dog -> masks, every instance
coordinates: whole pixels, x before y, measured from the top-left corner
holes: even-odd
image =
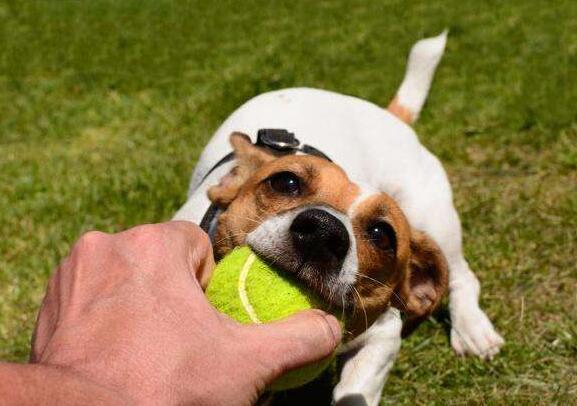
[[[504,342],[478,304],[480,285],[463,256],[460,220],[453,204],[450,184],[439,160],[420,143],[411,125],[417,119],[426,99],[436,68],[444,52],[448,32],[421,40],[412,47],[405,76],[392,102],[384,108],[358,98],[312,88],[293,88],[269,92],[254,97],[231,114],[218,129],[202,153],[193,173],[187,201],[173,218],[201,224],[211,237],[216,259],[221,258],[237,246],[248,244],[259,255],[283,271],[293,274],[322,297],[330,306],[347,313],[346,334],[340,352],[344,361],[332,395],[335,405],[357,399],[361,404],[378,405],[387,375],[400,349],[403,324],[417,324],[433,312],[448,289],[452,327],[450,341],[457,354],[493,358]],[[252,140],[257,133],[258,143]]]

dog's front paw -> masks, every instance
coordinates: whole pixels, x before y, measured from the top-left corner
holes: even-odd
[[[468,355],[474,355],[484,359],[492,359],[500,350],[505,341],[496,331],[491,322],[483,311],[477,306],[461,307],[451,312],[451,320],[452,324],[451,335],[451,344],[456,353],[461,356]]]

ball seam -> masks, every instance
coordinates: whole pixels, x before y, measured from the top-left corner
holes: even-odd
[[[256,258],[255,254],[251,253],[245,262],[241,270],[239,277],[238,287],[238,291],[240,299],[245,311],[253,323],[262,323],[259,319],[255,311],[248,298],[246,287],[246,280],[249,272]]]

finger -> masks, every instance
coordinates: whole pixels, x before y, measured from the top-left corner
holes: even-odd
[[[201,285],[203,289],[205,289],[211,276],[215,266],[213,251],[208,235],[203,232],[203,234],[199,236],[197,243],[194,244],[192,254],[192,268],[191,270]]]
[[[268,385],[288,371],[312,363],[319,361],[333,354],[342,337],[341,326],[336,318],[319,310],[309,310],[297,314],[289,318],[274,323],[246,326],[249,336],[243,348],[250,352],[250,357],[264,367],[263,378]]]
[[[179,229],[186,237],[186,241],[190,248],[189,266],[191,271],[204,289],[207,285],[215,265],[212,245],[209,237],[202,229],[195,224],[187,221],[173,221],[166,224]]]

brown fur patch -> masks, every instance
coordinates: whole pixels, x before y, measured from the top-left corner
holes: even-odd
[[[390,103],[387,109],[394,115],[404,122],[408,124],[412,124],[415,119],[414,114],[407,108],[401,105],[397,97],[395,97]]]
[[[355,312],[349,322],[349,328],[354,336],[359,334],[390,306],[391,299],[395,294],[398,286],[404,278],[410,254],[410,228],[404,215],[396,203],[388,196],[381,193],[370,197],[360,204],[355,211],[353,219],[353,226],[356,237],[359,265],[357,281],[355,285],[358,294],[355,298]],[[394,251],[384,251],[372,243],[366,235],[366,229],[377,221],[383,221],[390,225],[394,231],[396,243]]]

